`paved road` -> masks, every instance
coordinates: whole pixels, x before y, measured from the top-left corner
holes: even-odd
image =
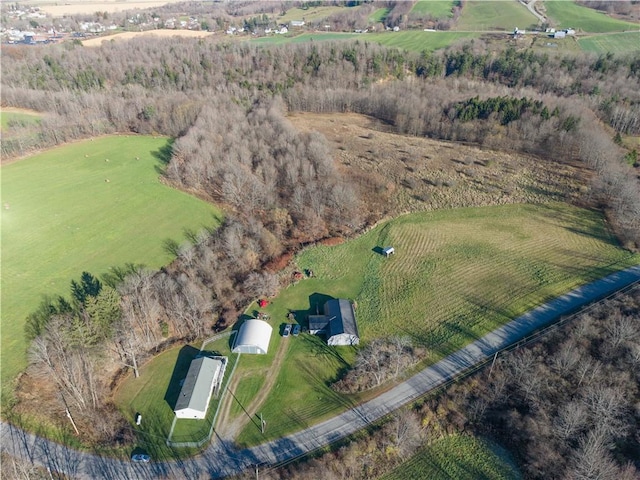
[[[66,474],[72,478],[85,479],[148,479],[160,477],[196,479],[201,478],[218,478],[237,473],[256,464],[277,464],[331,443],[354,433],[409,402],[442,385],[455,376],[492,356],[497,352],[525,337],[537,329],[582,306],[640,280],[640,265],[616,273],[597,281],[574,290],[527,313],[490,333],[432,366],[425,369],[401,384],[376,398],[331,419],[300,432],[253,448],[239,451],[219,439],[211,444],[202,455],[187,460],[145,464],[137,464],[80,452],[40,438],[4,423],[0,427],[0,449],[12,455],[28,459],[32,462]]]

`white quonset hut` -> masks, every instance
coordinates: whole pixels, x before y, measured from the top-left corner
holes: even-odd
[[[249,319],[242,324],[236,337],[232,353],[263,354],[267,354],[272,331],[272,327],[264,321],[256,319]]]
[[[205,419],[209,403],[214,390],[218,388],[222,381],[227,362],[227,357],[199,357],[192,361],[178,397],[174,411],[177,418],[190,419]]]

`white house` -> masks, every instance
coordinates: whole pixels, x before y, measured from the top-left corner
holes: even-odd
[[[199,357],[192,361],[182,387],[174,409],[174,412],[177,418],[186,419],[205,419],[209,403],[214,390],[221,384],[226,366],[227,362],[227,357]]]
[[[232,352],[235,353],[262,354],[267,354],[270,340],[273,328],[267,322],[256,319],[251,319],[246,321],[241,325],[235,340]]]

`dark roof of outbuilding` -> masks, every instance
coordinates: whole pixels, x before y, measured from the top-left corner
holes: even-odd
[[[325,313],[329,321],[329,326],[327,336],[328,337],[345,333],[351,335],[359,336],[355,317],[355,313],[351,302],[345,299],[333,299],[326,302],[324,307]]]

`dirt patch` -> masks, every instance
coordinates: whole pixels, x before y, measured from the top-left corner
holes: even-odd
[[[98,37],[82,41],[83,46],[90,47],[99,47],[103,42],[112,41],[123,41],[141,37],[173,37],[178,36],[190,38],[202,38],[214,35],[214,32],[183,30],[151,30],[153,31],[135,32],[126,32],[118,33],[113,35]]]
[[[344,238],[342,237],[333,237],[329,238],[326,238],[319,242],[321,244],[327,246],[333,246],[338,245],[344,243]]]
[[[326,136],[330,143],[337,166],[357,189],[363,204],[368,206],[373,220],[406,212],[435,209],[519,203],[534,203],[552,200],[570,200],[580,195],[580,187],[586,183],[588,176],[580,165],[568,162],[552,161],[529,155],[484,149],[474,146],[396,134],[392,127],[376,119],[357,114],[323,114],[295,113],[288,117],[294,126],[303,131],[317,131]]]
[[[218,422],[217,432],[221,438],[233,441],[250,420],[249,417],[255,419],[259,408],[265,401],[275,383],[286,353],[289,339],[282,339],[273,361],[270,367],[270,373],[266,376],[266,380],[256,397],[245,407],[247,414],[242,413],[239,417],[230,422],[228,418],[231,404],[235,401],[231,395],[227,395],[221,411],[220,419]],[[237,376],[233,380],[231,386],[233,392],[235,388],[241,381],[243,377]]]
[[[43,113],[30,109],[14,107],[8,107],[2,106],[4,107],[0,107],[0,111],[2,112],[11,113],[18,113],[30,115],[39,116],[44,115]]]

